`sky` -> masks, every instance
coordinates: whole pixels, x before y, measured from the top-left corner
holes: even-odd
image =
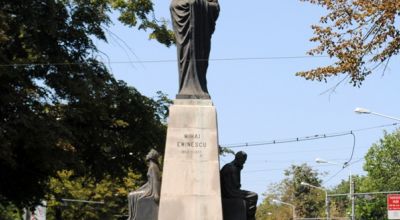
[[[383,137],[384,130],[392,132],[397,126],[381,127],[392,124],[396,121],[372,115],[357,115],[353,110],[357,107],[362,107],[391,116],[400,117],[398,97],[398,84],[400,80],[400,66],[399,57],[393,57],[385,73],[381,68],[366,79],[360,89],[344,82],[332,92],[327,91],[338,83],[343,77],[331,78],[328,83],[308,81],[295,75],[295,73],[334,62],[329,57],[306,57],[306,52],[316,45],[308,40],[314,35],[310,25],[317,23],[324,10],[317,6],[295,0],[272,1],[264,0],[238,1],[219,0],[221,11],[213,37],[209,68],[207,75],[209,91],[218,114],[219,144],[225,146],[240,143],[268,142],[323,135],[354,132],[355,140],[351,134],[335,137],[306,141],[235,148],[234,151],[244,150],[249,156],[242,173],[242,188],[258,193],[261,198],[271,184],[278,183],[284,178],[284,170],[291,166],[306,163],[324,174],[322,186],[331,189],[343,179],[347,179],[350,172],[361,175],[365,174],[362,168],[364,162],[363,158],[371,145]],[[168,48],[153,40],[148,40],[148,33],[124,26],[114,19],[114,24],[109,27],[107,44],[97,40],[96,44],[100,50],[99,59],[104,60],[116,78],[124,81],[146,96],[155,97],[158,90],[166,93],[170,99],[174,99],[178,89],[178,73],[176,59],[176,48],[172,46]],[[156,17],[170,20],[169,9],[170,0],[154,0]],[[321,158],[340,164],[349,161],[354,144],[354,153],[351,166],[340,172],[342,166],[316,163],[315,158]],[[233,160],[232,156],[220,157],[221,166]]]

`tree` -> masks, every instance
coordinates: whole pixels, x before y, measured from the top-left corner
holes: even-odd
[[[5,220],[13,220],[20,219],[23,214],[22,215],[21,210],[16,207],[11,203],[9,202],[3,202],[5,203],[0,203],[0,219]]]
[[[385,133],[383,138],[378,142],[372,145],[365,157],[364,170],[368,173],[367,178],[360,183],[361,192],[367,192],[398,191],[400,183],[400,172],[398,172],[400,165],[400,131],[399,129],[391,133]],[[364,198],[358,199],[357,210],[357,214],[363,219],[387,219],[386,199],[386,195],[382,195],[371,195]]]
[[[99,179],[109,176],[122,177],[129,168],[138,173],[145,173],[146,169],[144,157],[152,147],[162,152],[165,139],[165,128],[164,123],[167,101],[163,95],[157,100],[145,97],[133,88],[120,81],[115,80],[104,65],[95,59],[97,50],[91,39],[96,38],[107,41],[104,29],[111,23],[108,14],[113,10],[120,11],[120,20],[127,25],[152,30],[151,37],[167,45],[172,43],[171,35],[164,24],[156,21],[152,16],[153,6],[151,0],[131,1],[109,0],[17,0],[13,1],[0,1],[0,193],[0,204],[11,202],[19,207],[36,205],[49,191],[49,178],[57,175],[57,170],[73,170],[74,174]]]
[[[320,174],[306,164],[300,165],[292,165],[289,169],[285,170],[285,174],[286,178],[280,183],[270,188],[266,194],[266,198],[258,208],[257,216],[262,219],[268,219],[263,210],[278,210],[273,207],[277,204],[271,204],[271,197],[292,204],[296,207],[296,217],[319,217],[323,215],[324,211],[324,193],[319,190],[316,190],[307,186],[301,185],[301,182],[305,182],[315,186],[320,186],[322,181],[319,177]],[[272,212],[272,219],[280,219],[275,217],[276,213]],[[287,211],[283,212],[279,211],[286,214]],[[290,215],[292,217],[290,208]]]
[[[351,204],[348,196],[337,196],[333,197],[330,197],[331,217],[341,217],[350,216],[347,214],[351,211],[350,204]],[[340,183],[331,190],[330,190],[329,194],[348,194],[349,192],[350,187],[349,182],[348,180],[342,180]]]
[[[384,137],[378,142],[372,145],[365,157],[366,161],[364,165],[364,170],[368,173],[368,177],[371,178],[373,186],[376,190],[388,191],[393,190],[398,190],[399,185],[400,181],[400,173],[395,171],[397,171],[400,169],[400,129],[399,129],[392,133],[385,132]]]
[[[99,181],[91,177],[76,176],[73,171],[65,171],[59,171],[57,177],[51,178],[50,182],[51,194],[47,195],[47,216],[49,220],[72,219],[96,220],[101,219],[116,219],[115,216],[123,216],[127,214],[127,194],[137,188],[140,182],[140,175],[136,174],[129,170],[127,174],[124,178],[112,178],[108,176]],[[90,203],[78,202],[82,200],[92,202],[104,202],[102,203]]]
[[[400,49],[400,29],[398,26],[398,20],[400,13],[400,2],[397,0],[386,0],[384,1],[376,0],[302,0],[323,7],[327,10],[327,14],[320,19],[320,25],[312,25],[315,35],[310,41],[319,43],[317,47],[309,51],[310,55],[326,54],[330,57],[336,59],[336,62],[330,65],[307,71],[296,73],[300,76],[310,80],[326,81],[328,77],[344,74],[354,86],[360,86],[366,77],[379,67],[384,65],[384,72],[389,62],[391,57],[398,54]]]
[[[351,217],[351,201],[349,195],[350,187],[349,180],[342,180],[339,184],[332,189],[329,194],[342,194],[339,196],[332,196],[330,200],[331,200],[331,217]],[[365,198],[362,196],[355,196],[355,203],[356,219],[380,219],[382,218],[377,218],[370,216],[365,215],[365,211],[371,203],[371,197],[367,195]],[[354,184],[354,192],[356,193],[371,192],[369,178],[368,176],[363,176],[353,175],[352,180]],[[382,209],[384,207],[376,207],[376,210]]]
[[[265,197],[261,204],[257,207],[256,218],[258,220],[284,220],[291,219],[293,216],[293,212],[292,208],[288,206],[284,206],[279,204],[273,203],[272,199],[279,199],[280,191],[281,187],[281,183],[279,184],[273,184],[268,187],[267,191],[264,195]]]

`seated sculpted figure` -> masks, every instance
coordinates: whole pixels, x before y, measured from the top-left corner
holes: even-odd
[[[148,167],[147,178],[148,180],[145,184],[135,191],[128,193],[128,203],[129,215],[128,220],[156,220],[158,215],[158,205],[160,198],[161,178],[159,164],[158,160],[159,156],[158,152],[154,150],[151,150],[146,157],[146,161],[148,162]]]
[[[255,220],[255,216],[258,196],[256,193],[244,190],[241,189],[241,171],[245,162],[247,158],[247,154],[242,151],[237,152],[233,161],[227,164],[222,168],[220,172],[221,184],[221,193],[223,199],[239,199],[244,200],[246,208],[246,214],[247,220]]]

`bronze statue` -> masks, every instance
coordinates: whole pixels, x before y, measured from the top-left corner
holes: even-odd
[[[148,162],[147,182],[137,190],[129,193],[128,196],[128,203],[129,215],[128,220],[156,220],[158,213],[158,205],[160,198],[161,180],[161,176],[158,159],[159,159],[159,154],[156,150],[151,150],[146,157],[146,161]]]
[[[189,99],[210,99],[207,87],[206,75],[211,45],[211,37],[215,29],[215,24],[218,17],[220,8],[219,7],[218,0],[172,0],[170,7],[178,54],[179,80],[179,92],[176,98]]]
[[[223,166],[220,172],[221,184],[221,190],[222,198],[227,199],[241,199],[245,201],[246,208],[246,212],[247,220],[255,220],[255,216],[258,196],[256,193],[240,189],[241,187],[241,179],[240,174],[244,164],[247,159],[247,155],[244,151],[240,151],[235,154],[235,159],[231,162]]]

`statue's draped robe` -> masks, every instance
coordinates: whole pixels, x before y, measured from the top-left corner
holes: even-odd
[[[211,45],[211,37],[215,29],[215,23],[219,14],[219,5],[217,0],[172,0],[170,8],[178,53],[179,81],[179,89],[178,98],[187,98],[208,99],[210,98],[207,87],[206,74],[208,66],[208,62]]]
[[[151,162],[149,166],[147,174],[148,182],[146,183],[138,189],[136,191],[129,193],[128,198],[128,203],[129,215],[128,220],[135,220],[137,215],[138,209],[137,211],[138,203],[141,199],[148,198],[154,199],[157,204],[159,201],[160,196],[161,180],[161,175],[159,167],[156,163],[152,162]]]

